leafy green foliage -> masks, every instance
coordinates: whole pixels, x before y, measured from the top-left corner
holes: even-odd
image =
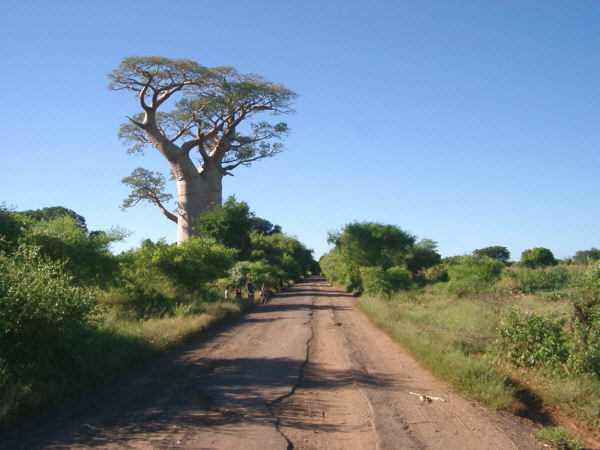
[[[402,262],[415,242],[415,237],[393,225],[386,225],[374,222],[353,222],[344,227],[340,236],[336,240],[335,244],[340,250],[346,260],[354,267],[369,266],[380,266],[386,269]]]
[[[249,257],[251,246],[250,231],[253,223],[252,219],[254,216],[246,202],[237,202],[234,196],[230,196],[223,205],[213,205],[213,208],[200,216],[197,220],[197,228],[198,235],[202,236],[211,237],[221,244],[229,248],[236,249],[238,259],[244,260]]]
[[[266,235],[270,235],[283,232],[280,226],[272,224],[270,221],[252,215],[250,218],[250,224],[251,230],[260,234]]]
[[[385,274],[390,286],[392,291],[405,290],[411,287],[412,282],[409,271],[405,265],[401,265],[399,266],[393,266],[386,270]]]
[[[544,291],[557,290],[567,286],[570,280],[570,272],[564,267],[541,267],[536,269],[532,269],[525,267],[516,267],[507,269],[503,272],[507,278],[511,279],[514,288],[518,289],[526,293],[530,293],[540,291]]]
[[[304,245],[295,238],[288,236],[283,233],[279,233],[268,235],[263,235],[255,232],[251,234],[251,239],[252,251],[249,259],[254,261],[261,260],[267,261],[280,275],[283,279],[295,280],[314,270],[315,261],[313,257],[312,250],[307,249]]]
[[[568,341],[563,330],[566,320],[565,318],[558,318],[555,314],[543,315],[530,312],[521,313],[511,308],[505,315],[503,324],[499,329],[498,351],[508,360],[517,365],[533,367],[545,367],[554,369],[559,367],[566,362],[569,354]]]
[[[338,233],[330,233],[328,241],[336,247],[321,259],[320,266],[326,276],[333,282],[342,284],[349,290],[359,291],[364,289],[361,270],[366,267],[377,267],[384,271],[392,267],[405,265],[405,261],[409,255],[415,243],[415,237],[394,225],[388,225],[372,222],[354,222],[347,225]],[[423,261],[419,262],[416,251],[412,256],[413,267],[416,267],[432,255],[432,249],[433,241],[423,241],[422,250]],[[365,275],[371,277],[371,273],[377,273],[372,271],[362,271]]]
[[[411,285],[411,280],[409,270],[404,266],[395,266],[385,270],[381,267],[377,266],[369,266],[359,268],[363,289],[366,294],[379,295],[388,298],[392,292],[404,289],[408,289]]]
[[[335,248],[320,258],[319,265],[325,276],[332,282],[343,286],[346,290],[351,291],[357,289],[360,285],[360,280],[351,269],[343,257],[339,249]]]
[[[438,243],[430,239],[423,239],[414,245],[405,259],[406,266],[413,276],[425,269],[435,266],[441,262],[441,255],[436,251]]]
[[[21,214],[37,221],[48,221],[61,218],[67,216],[73,219],[76,226],[88,232],[86,221],[84,217],[69,209],[59,206],[55,206],[53,207],[47,207],[40,209],[23,211]]]
[[[167,244],[163,239],[155,243],[149,240],[144,241],[139,249],[127,253],[121,256],[121,265],[124,275],[124,283],[111,293],[112,303],[142,319],[173,315],[179,304],[192,302],[211,283],[225,276],[234,262],[235,250],[226,247],[209,237],[192,238],[180,245]]]
[[[574,279],[571,295],[571,302],[573,309],[573,315],[570,322],[570,327],[566,329],[566,318],[558,318],[556,314],[542,315],[527,312],[523,314],[513,309],[508,309],[503,326],[499,328],[500,338],[498,342],[498,350],[501,356],[518,365],[527,365],[532,367],[556,369],[561,367],[569,374],[594,374],[600,377],[600,260],[579,273]]]
[[[131,188],[129,196],[123,201],[122,206],[123,209],[129,208],[136,205],[142,201],[156,204],[160,207],[164,207],[163,203],[169,202],[173,195],[165,193],[165,179],[163,175],[158,172],[154,172],[141,168],[135,168],[129,177],[124,177],[121,182]]]
[[[2,205],[0,208],[0,250],[11,251],[15,251],[17,248],[28,223],[32,221],[22,215],[9,210]]]
[[[50,261],[40,255],[39,247],[30,245],[21,245],[17,251],[10,255],[0,251],[0,347],[5,358],[9,360],[23,352],[32,351],[39,346],[45,347],[50,337],[56,334],[62,339],[71,335],[73,329],[89,323],[89,318],[97,313],[97,304],[91,291],[74,285],[72,278],[64,270],[64,264]]]
[[[590,250],[578,251],[573,258],[573,262],[576,264],[588,264],[594,261],[600,260],[600,250],[595,248],[591,248]]]
[[[268,288],[271,289],[275,287],[278,275],[276,269],[269,265],[267,261],[263,260],[257,261],[244,261],[236,263],[229,273],[229,279],[233,286],[238,285],[242,287],[244,286],[250,277],[253,281],[255,292],[258,292],[262,283],[266,283]]]
[[[383,295],[387,297],[391,291],[391,285],[388,280],[384,269],[378,266],[368,266],[359,268],[363,288],[365,293],[373,295]]]
[[[96,327],[99,310],[93,291],[85,287],[77,286],[70,275],[64,270],[64,263],[50,261],[42,256],[37,246],[22,243],[18,249],[10,254],[0,250],[0,402],[3,406],[0,412],[0,423],[6,413],[17,410],[24,404],[31,401],[44,392],[42,385],[50,380],[60,383],[85,367],[86,335]]]
[[[510,258],[510,253],[506,247],[500,246],[491,246],[473,251],[474,255],[482,256],[486,256],[493,259],[496,259],[502,262],[507,263]]]
[[[558,264],[552,253],[549,249],[541,247],[537,247],[533,249],[523,250],[521,257],[521,264],[527,267],[531,268],[535,268],[541,266],[553,266]]]
[[[575,280],[571,300],[573,308],[572,322],[574,345],[576,351],[571,357],[571,365],[576,372],[594,372],[600,377],[600,261],[596,261],[579,273]]]
[[[454,257],[446,263],[446,266],[449,279],[448,286],[448,291],[453,294],[459,296],[464,296],[484,291],[500,278],[504,264],[497,260],[492,259],[486,256],[469,255]]]
[[[124,233],[116,230],[107,233],[102,231],[88,233],[86,228],[82,225],[80,221],[70,215],[65,215],[52,219],[39,221],[31,223],[27,230],[25,240],[30,243],[37,245],[41,254],[54,261],[60,261],[64,263],[64,269],[70,273],[78,284],[83,285],[88,284],[105,285],[113,280],[118,271],[118,264],[109,250],[110,244],[121,239]]]

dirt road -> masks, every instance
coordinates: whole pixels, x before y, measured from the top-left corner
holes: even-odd
[[[384,334],[376,329],[354,307],[356,300],[319,279],[310,279],[223,329],[190,345],[181,351],[158,360],[142,374],[131,378],[125,383],[43,421],[33,429],[24,430],[0,444],[7,448],[153,448],[283,449],[294,448],[319,449],[401,449],[424,448],[449,449],[533,449],[542,447],[530,438],[527,426],[514,417],[488,411],[456,395],[426,372]]]

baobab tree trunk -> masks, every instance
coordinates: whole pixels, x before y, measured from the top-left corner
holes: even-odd
[[[214,165],[210,165],[202,170],[201,174],[197,172],[192,176],[186,176],[178,177],[176,174],[177,187],[178,209],[178,219],[177,223],[178,227],[177,240],[178,245],[186,241],[195,234],[196,219],[203,213],[214,205],[222,205],[222,174],[219,167]]]

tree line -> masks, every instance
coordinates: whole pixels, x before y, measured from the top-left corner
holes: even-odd
[[[413,291],[417,295],[428,287],[435,287],[436,292],[445,292],[449,297],[466,298],[490,295],[503,299],[512,306],[518,306],[518,296],[546,291],[555,299],[568,299],[571,311],[568,317],[559,317],[553,312],[543,316],[532,313],[518,314],[512,309],[506,313],[506,326],[499,330],[499,351],[516,364],[546,366],[574,373],[588,373],[600,376],[600,251],[595,248],[579,251],[574,256],[559,262],[548,248],[538,247],[522,251],[520,262],[510,262],[510,251],[504,246],[493,246],[474,250],[471,254],[442,258],[436,250],[437,244],[428,238],[417,242],[415,237],[397,226],[371,222],[354,222],[346,225],[338,232],[330,233],[329,242],[335,246],[320,259],[320,267],[330,281],[358,294],[364,294],[390,300],[403,296],[397,293]]]

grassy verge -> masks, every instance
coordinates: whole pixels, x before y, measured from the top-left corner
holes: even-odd
[[[252,303],[245,299],[238,301],[220,301],[200,304],[202,311],[192,315],[183,310],[174,315],[144,320],[136,319],[123,314],[116,309],[109,307],[99,327],[81,330],[76,347],[64,348],[64,355],[56,355],[44,370],[30,371],[36,374],[43,372],[43,376],[24,378],[7,386],[1,386],[5,394],[0,409],[0,430],[10,428],[28,417],[35,412],[62,402],[109,380],[116,375],[133,369],[156,355],[172,350],[192,338],[241,314],[252,307]],[[0,386],[2,381],[2,368],[0,364]]]
[[[494,409],[507,410],[517,414],[531,413],[532,399],[539,400],[537,406],[547,412],[553,410],[559,411],[586,424],[598,438],[600,431],[599,411],[600,403],[600,383],[597,378],[536,371],[531,369],[517,368],[504,363],[495,350],[496,331],[502,320],[504,310],[510,306],[542,313],[550,311],[567,314],[570,308],[567,301],[548,294],[541,296],[525,295],[515,296],[506,291],[489,292],[462,298],[451,297],[444,289],[434,285],[417,292],[412,291],[394,296],[389,300],[365,296],[358,305],[374,322],[411,353],[422,365],[436,376],[447,381],[464,395]]]

